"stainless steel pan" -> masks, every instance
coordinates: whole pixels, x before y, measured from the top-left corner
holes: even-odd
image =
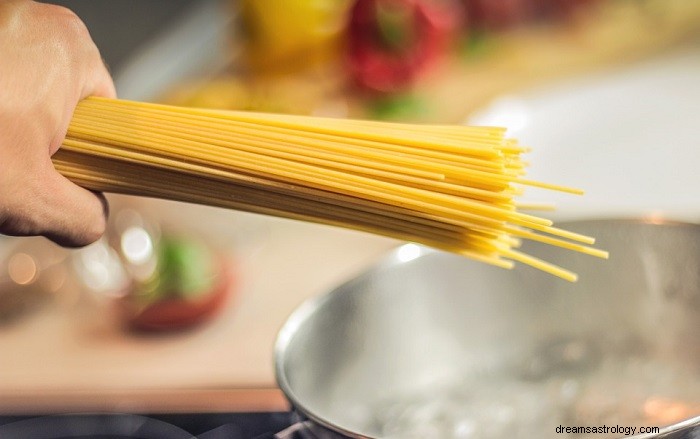
[[[297,309],[281,331],[276,346],[277,381],[295,408],[313,421],[343,436],[358,438],[527,438],[568,437],[555,431],[557,427],[614,426],[625,427],[660,426],[662,431],[634,437],[700,438],[700,226],[674,223],[657,224],[633,220],[602,220],[570,223],[565,228],[596,236],[600,247],[611,251],[608,262],[543,245],[527,245],[524,250],[579,272],[580,282],[572,284],[525,267],[506,271],[447,254],[416,247],[403,247],[392,254],[382,265]],[[622,433],[589,437],[624,437]]]

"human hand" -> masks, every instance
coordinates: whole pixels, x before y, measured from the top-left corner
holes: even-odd
[[[82,246],[97,240],[105,231],[107,204],[103,195],[94,193],[75,185],[57,172],[52,165],[51,157],[60,147],[65,137],[74,109],[80,100],[91,95],[116,97],[113,82],[87,29],[80,19],[66,8],[24,0],[0,0],[0,233],[20,236],[43,235],[64,246]]]

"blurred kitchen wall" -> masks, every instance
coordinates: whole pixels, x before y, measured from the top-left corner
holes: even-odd
[[[58,0],[43,2],[61,5],[73,10],[86,24],[106,63],[112,72],[117,72],[128,60],[131,54],[146,42],[158,35],[161,30],[182,17],[200,2],[193,0],[94,0],[88,1],[82,0]]]

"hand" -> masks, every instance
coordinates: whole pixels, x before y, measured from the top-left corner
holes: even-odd
[[[62,144],[75,107],[80,100],[91,95],[116,97],[113,82],[86,27],[76,15],[62,7],[25,0],[0,0],[0,233],[20,236],[43,235],[64,246],[82,246],[97,240],[105,230],[107,205],[103,195],[94,193],[77,186],[59,174],[52,165],[51,157]]]

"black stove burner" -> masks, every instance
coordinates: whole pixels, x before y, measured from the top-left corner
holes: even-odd
[[[273,439],[275,435],[295,422],[296,418],[291,412],[266,412],[264,413],[208,413],[186,414],[160,414],[144,415],[91,413],[41,416],[0,416],[0,438],[5,439]]]

